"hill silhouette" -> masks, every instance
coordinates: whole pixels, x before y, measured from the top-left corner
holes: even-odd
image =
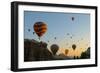
[[[24,60],[25,62],[34,61],[41,61],[56,60],[62,60],[77,59],[86,59],[90,58],[90,47],[88,47],[88,49],[84,52],[82,52],[80,57],[75,57],[73,58],[69,56],[67,56],[63,53],[62,53],[58,55],[56,54],[59,49],[59,45],[55,44],[52,44],[50,48],[51,51],[49,51],[47,47],[49,45],[47,43],[42,41],[40,42],[37,41],[33,39],[24,39]],[[77,46],[72,46],[75,47]],[[66,54],[66,51],[65,52]]]
[[[35,40],[32,39],[32,40],[25,39],[24,42],[24,61],[36,61],[49,60],[53,59],[52,53],[47,49],[47,43],[40,41],[42,42],[39,42]]]

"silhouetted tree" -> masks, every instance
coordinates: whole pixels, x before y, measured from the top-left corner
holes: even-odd
[[[86,52],[82,52],[81,57],[79,58],[83,59],[87,58],[87,56]]]
[[[79,59],[78,55],[76,58],[77,59]]]
[[[85,59],[90,58],[90,47],[88,47],[88,49],[84,52],[82,52],[80,57],[81,59]]]

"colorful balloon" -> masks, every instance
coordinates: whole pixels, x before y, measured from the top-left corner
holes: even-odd
[[[44,35],[47,30],[47,26],[46,23],[42,22],[36,22],[33,27],[33,28],[35,32],[38,36],[39,38]]]

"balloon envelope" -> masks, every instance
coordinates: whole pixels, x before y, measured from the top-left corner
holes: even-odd
[[[72,17],[72,22],[74,19],[74,17]]]
[[[73,50],[77,49],[76,48],[76,45],[74,43],[72,46]]]
[[[43,36],[43,33],[44,35],[47,30],[47,26],[46,23],[42,22],[36,22],[33,27],[33,28],[35,32],[38,36],[39,37]]]
[[[67,48],[65,51],[65,54],[68,54],[69,50]]]
[[[27,30],[30,32],[30,29]]]
[[[53,38],[56,39],[56,38],[57,37]]]
[[[59,50],[59,46],[56,44],[52,44],[50,48],[53,54],[55,55],[58,50]]]

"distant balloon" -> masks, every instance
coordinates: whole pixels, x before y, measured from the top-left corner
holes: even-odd
[[[72,21],[74,21],[74,17],[72,17]]]
[[[58,38],[54,37],[55,40]]]
[[[44,35],[47,30],[47,26],[46,23],[42,22],[36,22],[33,26],[33,28],[35,32],[38,36],[39,38]]]
[[[49,41],[48,40],[48,42],[49,42]]]
[[[30,29],[27,30],[30,32]]]
[[[59,46],[57,44],[53,44],[53,46],[52,44],[50,48],[53,54],[54,56],[59,49]]]
[[[33,32],[33,36],[35,33],[36,32]]]
[[[74,43],[72,46],[73,50],[77,49],[76,48],[76,45]]]
[[[68,45],[68,44],[69,43],[65,44]]]
[[[82,49],[81,47],[80,49]]]
[[[69,33],[66,34],[69,35]]]
[[[83,40],[83,38],[80,39]]]
[[[70,38],[72,39],[72,35]]]
[[[67,48],[65,51],[66,56],[68,54],[69,50]]]
[[[72,34],[72,36],[76,36],[74,35]]]

